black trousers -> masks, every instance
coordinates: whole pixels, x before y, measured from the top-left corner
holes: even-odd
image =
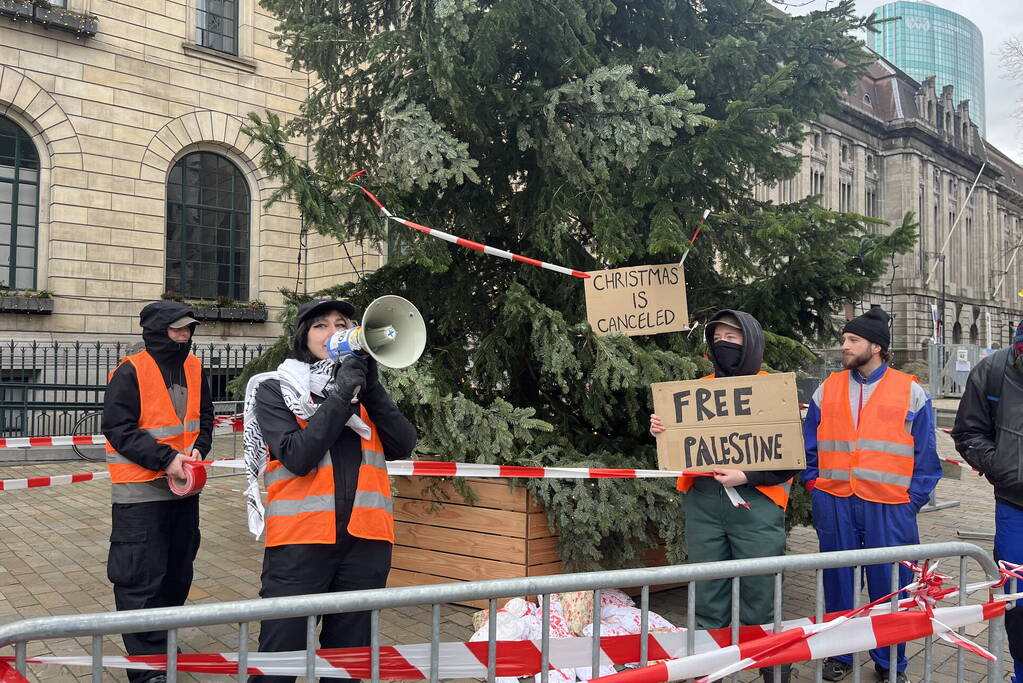
[[[390,567],[392,546],[389,542],[356,538],[340,530],[336,544],[299,544],[265,548],[260,597],[268,598],[378,588],[385,586]],[[366,646],[370,645],[370,612],[323,615],[319,640],[321,648],[336,648]],[[259,652],[304,650],[306,646],[306,617],[262,621],[259,638]],[[295,676],[259,676],[250,676],[249,683],[290,683],[296,680]],[[321,678],[321,681],[351,681],[357,679]]]
[[[183,499],[140,503],[112,504],[112,525],[106,575],[113,585],[115,604],[118,611],[184,605],[193,579],[193,565],[200,543],[199,518],[199,495]],[[129,655],[164,654],[167,649],[167,631],[125,633],[122,640]],[[140,683],[163,673],[156,671],[128,671],[131,683]]]

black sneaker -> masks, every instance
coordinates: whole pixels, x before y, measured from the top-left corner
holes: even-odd
[[[760,675],[764,683],[790,683],[794,673],[791,664],[785,664],[781,666],[779,677],[775,679],[773,666],[759,669]]]
[[[822,678],[827,681],[840,681],[847,677],[852,671],[852,664],[843,662],[837,659],[828,657],[824,660]]]
[[[883,669],[875,662],[875,671],[879,679],[883,683],[889,681],[889,670]],[[904,672],[898,672],[895,679],[896,683],[911,683]]]

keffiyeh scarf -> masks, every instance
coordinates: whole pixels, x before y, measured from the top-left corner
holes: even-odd
[[[268,453],[256,416],[255,398],[259,385],[269,379],[278,379],[283,397],[288,407],[296,417],[309,420],[319,407],[313,402],[312,395],[326,396],[334,389],[332,375],[335,363],[328,359],[309,364],[293,359],[287,359],[274,371],[254,375],[247,383],[244,402],[244,416],[243,449],[247,480],[246,496],[247,502],[248,528],[258,539],[265,527],[265,513],[260,490],[260,479],[266,468]],[[349,418],[346,424],[362,437],[368,439],[371,435],[370,427],[356,413]]]

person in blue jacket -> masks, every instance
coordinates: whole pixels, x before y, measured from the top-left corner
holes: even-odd
[[[811,495],[814,522],[821,552],[906,545],[920,543],[916,515],[929,498],[943,472],[936,452],[934,416],[930,398],[915,379],[890,367],[888,314],[877,307],[845,325],[842,345],[844,370],[830,375],[812,397],[803,427],[807,461],[802,477]],[[852,567],[824,570],[825,609],[830,613],[854,608]],[[871,601],[891,593],[891,564],[864,567]],[[824,660],[823,680],[842,681],[852,670],[852,656],[847,654]],[[888,647],[870,650],[878,674],[886,680],[891,666]],[[908,683],[904,645],[899,645],[896,666],[898,683]],[[913,582],[910,570],[900,566],[899,581],[902,586]]]

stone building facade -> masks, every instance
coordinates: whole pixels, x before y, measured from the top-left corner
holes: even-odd
[[[913,211],[920,226],[915,251],[894,258],[893,265],[867,300],[847,307],[846,315],[857,314],[874,303],[894,313],[893,346],[899,360],[925,357],[926,345],[935,333],[935,311],[940,324],[941,301],[945,299],[945,341],[1003,346],[1010,341],[1013,326],[1023,317],[1023,257],[1016,258],[1023,241],[1023,168],[982,139],[970,115],[970,101],[958,101],[951,86],[940,87],[932,77],[919,83],[880,57],[833,113],[811,123],[801,151],[805,160],[797,177],[770,187],[757,187],[757,198],[783,203],[818,194],[827,208],[878,217],[898,226],[906,212]]]
[[[267,305],[268,322],[209,322],[200,329],[206,342],[259,342],[279,335],[280,287],[318,289],[379,265],[378,253],[349,244],[350,259],[335,241],[312,234],[300,245],[301,221],[296,205],[287,201],[263,208],[275,185],[259,168],[259,146],[240,131],[249,112],[273,111],[286,119],[296,114],[309,89],[309,74],[290,69],[288,57],[271,40],[276,21],[252,0],[67,0],[49,16],[30,0],[8,0],[0,5],[0,281],[11,290],[52,291],[52,315],[27,314],[0,307],[0,338],[37,341],[138,339],[138,309],[172,289],[189,299],[259,301]],[[299,142],[291,151],[305,159],[308,148]]]

